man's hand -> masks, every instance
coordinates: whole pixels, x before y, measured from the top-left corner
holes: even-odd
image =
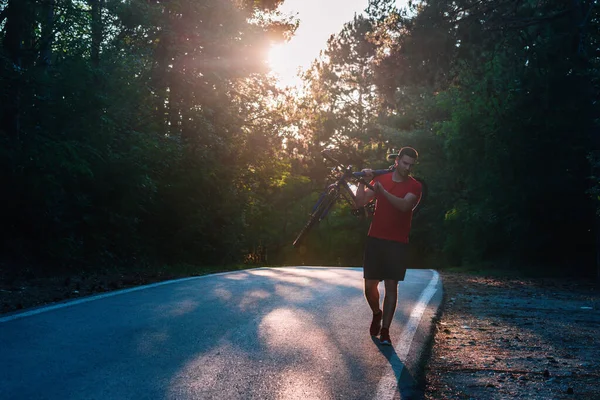
[[[377,195],[381,194],[385,194],[386,190],[385,189],[381,183],[382,182],[376,181],[374,185],[375,193]]]
[[[370,181],[371,180],[372,180],[374,176],[373,171],[372,169],[363,169],[361,172],[365,173],[365,179]]]
[[[356,193],[355,203],[356,207],[362,207],[368,203],[374,198],[375,194],[374,192],[370,190],[365,186],[365,182],[369,182],[373,179],[374,175],[372,169],[363,169],[362,172],[366,175],[361,179],[359,180],[358,187]]]

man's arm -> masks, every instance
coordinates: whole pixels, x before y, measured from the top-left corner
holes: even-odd
[[[362,207],[370,202],[374,198],[375,194],[372,190],[365,186],[363,182],[359,181],[356,193],[355,200],[355,206],[358,208]],[[373,176],[371,169],[364,169],[361,171],[365,172],[365,177],[367,180],[371,180]]]
[[[377,195],[384,195],[391,204],[397,209],[401,211],[405,212],[409,211],[413,209],[417,203],[418,199],[417,195],[409,192],[402,198],[395,196],[391,194],[386,190],[383,187],[378,181],[375,185]]]
[[[359,182],[356,193],[355,204],[357,208],[361,207],[369,203],[375,196],[375,192],[374,192],[367,187],[361,182]]]

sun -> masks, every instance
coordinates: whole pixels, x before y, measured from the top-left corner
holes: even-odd
[[[299,77],[297,76],[298,68],[302,66],[302,62],[298,57],[298,53],[294,54],[293,48],[290,45],[290,43],[283,43],[285,44],[272,45],[268,57],[268,64],[272,72],[277,78],[282,86],[297,86],[300,81]]]
[[[286,69],[285,52],[285,44],[279,44],[275,45],[272,45],[268,56],[268,63],[272,71],[277,72],[281,71]]]

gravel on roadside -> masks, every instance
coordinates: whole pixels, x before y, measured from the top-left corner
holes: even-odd
[[[509,399],[513,398],[534,399],[600,399],[600,289],[597,282],[592,281],[549,279],[522,279],[478,276],[464,273],[441,272],[444,289],[444,299],[440,316],[436,321],[431,355],[425,369],[425,399]]]

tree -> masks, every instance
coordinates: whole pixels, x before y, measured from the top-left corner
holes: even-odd
[[[442,2],[423,2],[413,9],[414,17],[404,18],[407,14],[398,10],[377,14],[387,2],[374,2],[373,13],[379,23],[372,35],[386,51],[380,52],[378,88],[390,98],[403,99],[406,93],[417,92],[423,101],[417,101],[408,128],[422,137],[432,131],[443,141],[442,165],[428,178],[440,183],[437,191],[445,197],[447,206],[445,251],[455,262],[501,261],[514,266],[541,262],[564,266],[574,260],[568,255],[580,254],[581,271],[589,265],[590,233],[589,215],[590,203],[585,194],[588,167],[585,162],[585,150],[590,144],[590,133],[593,129],[592,99],[585,87],[591,76],[589,68],[581,68],[578,46],[573,46],[581,37],[575,12],[583,2],[570,9],[548,1],[540,4],[520,3]],[[565,210],[555,190],[557,181],[561,182],[561,188],[577,195],[572,199],[579,206]],[[395,105],[398,115],[407,115],[404,101]],[[572,232],[566,241],[562,232]],[[558,155],[549,161],[548,154]]]
[[[264,78],[265,53],[270,42],[285,39],[295,27],[295,22],[275,11],[280,1],[232,1],[124,2],[112,0],[64,1],[2,2],[0,82],[5,89],[0,107],[3,118],[0,175],[4,186],[13,188],[1,211],[5,226],[1,231],[4,259],[55,264],[73,268],[94,265],[126,264],[130,262],[207,262],[239,259],[243,242],[246,180],[255,179],[251,174],[238,175],[252,162],[261,179],[277,179],[283,172],[267,168],[274,151],[259,146],[279,146],[276,116],[257,107],[243,109],[242,105],[264,104],[269,96],[269,84]],[[241,152],[240,143],[248,144]]]

